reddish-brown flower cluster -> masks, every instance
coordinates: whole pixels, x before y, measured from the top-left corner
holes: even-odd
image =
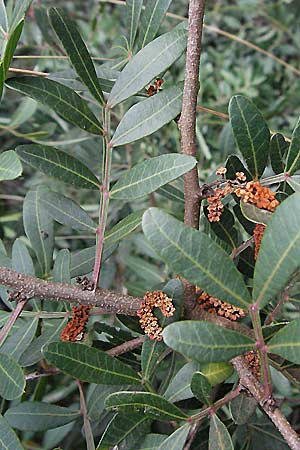
[[[245,311],[242,309],[222,301],[216,298],[211,296],[203,290],[197,298],[200,308],[205,310],[210,313],[216,314],[224,317],[230,320],[235,321],[245,316]]]
[[[79,306],[72,307],[73,314],[71,319],[66,326],[62,331],[61,336],[61,341],[79,341],[83,338],[89,316],[88,312],[92,308],[89,306],[85,306],[81,305]]]
[[[161,291],[156,291],[152,292],[147,292],[144,297],[144,301],[136,315],[140,318],[139,322],[141,327],[149,337],[150,339],[159,341],[162,340],[162,327],[159,325],[158,320],[153,313],[153,309],[156,307],[160,309],[164,317],[171,317],[175,310],[171,299],[165,294]]]
[[[223,212],[224,208],[222,201],[222,197],[223,198],[227,195],[233,192],[233,187],[229,184],[227,184],[223,187],[217,187],[214,191],[214,195],[210,197],[207,199],[209,203],[208,208],[208,220],[211,222],[216,222],[220,221],[221,216]]]
[[[146,90],[148,96],[152,96],[158,93],[161,89],[161,87],[164,82],[164,80],[159,78],[155,80],[154,84],[149,86]]]
[[[250,203],[255,205],[259,208],[265,209],[269,211],[273,212],[279,204],[278,200],[276,200],[275,196],[275,192],[268,188],[261,185],[259,181],[251,181],[246,183],[245,187],[236,189],[235,194],[239,197],[246,203]]]
[[[258,254],[265,229],[266,229],[266,225],[262,224],[256,224],[253,235],[255,247],[255,251],[254,258],[256,260],[258,256]]]
[[[260,362],[259,355],[257,351],[256,350],[250,351],[243,355],[247,363],[250,370],[255,377],[256,377],[259,381],[261,377]]]

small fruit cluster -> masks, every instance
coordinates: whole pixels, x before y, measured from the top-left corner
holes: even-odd
[[[61,336],[61,341],[79,341],[83,339],[89,317],[89,310],[92,308],[89,306],[79,305],[81,306],[76,306],[72,307],[73,314],[71,319],[66,326],[62,331]]]
[[[199,296],[197,296],[197,301],[199,304],[200,308],[205,310],[210,313],[216,314],[220,316],[224,317],[232,321],[235,321],[245,316],[245,311],[242,309],[223,301],[211,296],[204,291],[197,289],[198,292],[201,292]]]
[[[160,341],[162,340],[162,327],[159,325],[157,317],[153,315],[153,310],[155,307],[159,308],[162,313],[164,317],[171,317],[175,310],[171,299],[165,294],[161,291],[156,291],[152,292],[146,292],[146,293],[143,299],[144,300],[137,314],[141,328],[144,329],[145,333],[150,339]]]

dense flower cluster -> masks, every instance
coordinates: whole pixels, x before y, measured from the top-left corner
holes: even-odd
[[[210,222],[216,222],[220,221],[221,216],[223,212],[224,208],[222,201],[222,197],[223,198],[234,191],[233,187],[229,184],[227,184],[223,187],[217,187],[214,191],[214,195],[210,197],[207,199],[209,203],[208,208],[208,218]]]
[[[275,196],[275,192],[268,188],[261,185],[259,181],[251,181],[246,183],[245,187],[235,189],[235,194],[239,197],[246,203],[250,203],[255,205],[259,208],[265,209],[269,211],[273,212],[279,204],[278,200],[276,200]]]
[[[162,340],[162,327],[159,325],[158,320],[153,313],[153,309],[156,307],[160,309],[164,317],[168,317],[172,316],[175,310],[171,299],[165,294],[161,291],[156,291],[152,292],[147,292],[144,297],[144,301],[136,315],[140,318],[139,322],[141,327],[149,337],[150,339],[159,341]]]
[[[255,349],[254,351],[250,351],[245,354],[244,357],[247,363],[250,370],[255,377],[259,380],[260,380],[261,376],[260,364],[259,355],[257,351]]]
[[[235,321],[245,316],[245,311],[242,309],[228,303],[211,296],[204,291],[198,290],[198,292],[201,292],[197,298],[200,308],[205,310],[210,313],[216,314],[224,317],[230,320]]]
[[[61,341],[79,341],[83,338],[89,316],[89,310],[92,308],[89,306],[85,306],[81,305],[79,306],[72,307],[73,314],[71,319],[66,326],[62,331],[61,336]]]
[[[256,224],[253,235],[255,247],[254,259],[256,260],[258,256],[258,251],[259,253],[260,246],[263,236],[266,226],[267,225],[261,224]]]

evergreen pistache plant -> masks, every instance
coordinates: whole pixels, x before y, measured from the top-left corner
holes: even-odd
[[[23,206],[23,224],[9,254],[0,242],[0,291],[3,307],[0,312],[0,449],[61,449],[184,450],[300,449],[300,439],[289,423],[299,399],[300,319],[296,306],[299,296],[300,236],[300,121],[296,126],[290,142],[281,134],[270,131],[259,109],[244,95],[235,95],[229,103],[230,139],[234,140],[240,153],[231,155],[204,183],[200,183],[196,149],[195,124],[204,1],[190,0],[188,25],[184,21],[168,32],[156,37],[171,0],[126,1],[127,60],[95,66],[76,25],[66,12],[56,8],[36,11],[52,44],[66,53],[73,69],[51,74],[39,72],[9,78],[10,65],[19,40],[30,1],[0,2],[0,29],[3,42],[0,70],[0,92],[4,99],[11,95],[23,102],[14,123],[29,109],[37,106],[60,124],[56,140],[71,123],[75,141],[87,140],[86,153],[63,150],[45,143],[39,133],[29,133],[23,143],[0,154],[0,181],[17,179],[28,167],[37,171],[34,182],[30,182]],[[145,153],[144,161],[138,163],[132,143],[141,139],[147,147],[150,135],[167,125],[170,135],[180,136],[182,153],[176,144]],[[100,197],[99,209],[94,216],[81,199]],[[114,278],[115,291],[107,290]],[[137,247],[143,257],[132,254]]]

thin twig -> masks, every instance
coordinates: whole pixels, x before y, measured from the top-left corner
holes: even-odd
[[[84,422],[84,426],[85,436],[87,446],[87,450],[95,450],[95,446],[92,429],[91,426],[87,411],[87,409],[84,395],[82,383],[80,380],[77,380],[78,387],[80,395],[81,414],[82,414]]]
[[[118,346],[108,350],[105,352],[111,356],[117,356],[126,353],[135,349],[142,345],[144,341],[145,336],[141,336],[136,338],[129,341],[123,343]]]
[[[7,70],[12,73],[22,74],[38,76],[42,76],[45,77],[49,75],[49,73],[45,72],[36,71],[25,69],[19,68],[15,68],[11,67]]]
[[[8,335],[10,331],[17,319],[20,315],[23,309],[28,301],[27,297],[26,299],[18,301],[18,302],[15,308],[12,312],[8,320],[3,327],[0,333],[0,347],[1,347]]]
[[[277,407],[274,408],[273,404],[266,401],[264,389],[262,385],[258,381],[251,372],[248,367],[244,357],[240,356],[235,358],[231,361],[235,368],[239,376],[241,385],[248,390],[260,406],[263,411],[267,414],[292,450],[300,450],[300,441],[299,437],[281,412]]]

